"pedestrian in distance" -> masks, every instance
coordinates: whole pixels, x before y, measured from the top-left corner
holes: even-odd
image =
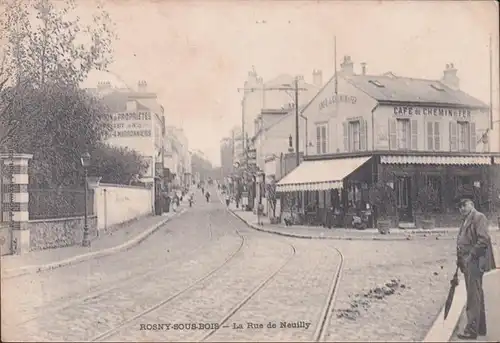
[[[230,202],[230,198],[229,194],[226,193],[225,198],[226,206],[229,206]]]
[[[210,201],[210,193],[207,191],[205,195],[207,203],[208,202]]]
[[[485,307],[483,287],[483,277],[484,273],[496,268],[490,236],[488,232],[488,220],[484,214],[475,209],[472,197],[463,196],[458,199],[458,207],[463,219],[457,239],[457,266],[464,275],[467,296],[466,309],[467,323],[463,332],[458,334],[458,338],[466,340],[475,340],[479,336],[485,336],[487,332]]]

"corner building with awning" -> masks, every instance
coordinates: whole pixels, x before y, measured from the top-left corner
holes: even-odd
[[[460,220],[454,200],[460,190],[472,188],[477,196],[476,206],[496,223],[499,209],[490,199],[500,187],[500,154],[490,138],[490,113],[488,105],[460,90],[457,69],[451,64],[447,64],[440,80],[430,80],[401,77],[391,73],[380,75],[367,75],[365,67],[360,75],[354,74],[352,61],[346,56],[336,77],[332,77],[305,108],[302,114],[308,118],[308,153],[301,164],[281,179],[276,186],[276,191],[281,195],[283,212],[293,209],[305,217],[312,203],[316,204],[316,215],[323,223],[329,209],[341,214],[341,221],[333,225],[341,227],[349,227],[353,216],[360,210],[369,208],[369,188],[376,182],[383,181],[394,190],[396,213],[391,219],[394,227],[421,227],[422,213],[415,204],[418,187],[426,182],[432,184],[439,194],[433,215],[437,227],[457,226]],[[376,224],[377,212],[375,207],[372,224]]]

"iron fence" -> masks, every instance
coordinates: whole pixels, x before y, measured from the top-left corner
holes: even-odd
[[[85,193],[83,189],[29,189],[29,216],[30,220],[43,219],[53,219],[80,216],[84,216],[85,212]],[[94,189],[88,189],[87,203],[88,215],[94,215]]]

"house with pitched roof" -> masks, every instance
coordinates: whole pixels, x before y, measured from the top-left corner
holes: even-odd
[[[278,182],[277,192],[290,195],[297,200],[297,205],[303,216],[307,217],[308,204],[315,204],[316,210],[315,214],[326,220],[329,211],[339,214],[344,218],[339,225],[348,227],[354,214],[369,209],[371,221],[377,222],[377,206],[370,203],[369,190],[380,181],[393,189],[395,199],[391,218],[393,226],[414,226],[421,227],[422,211],[417,205],[418,190],[425,185],[431,185],[438,193],[433,215],[436,226],[456,225],[459,220],[453,198],[466,188],[474,192],[477,206],[485,212],[492,211],[487,193],[493,181],[491,175],[500,165],[500,154],[490,152],[489,143],[486,139],[490,121],[489,107],[481,101],[460,90],[457,70],[452,63],[447,65],[440,80],[428,80],[403,77],[390,73],[379,75],[367,75],[365,65],[361,74],[355,74],[352,61],[349,56],[345,56],[338,74],[331,78],[301,112],[308,122],[308,140],[307,145],[311,147],[305,161]]]

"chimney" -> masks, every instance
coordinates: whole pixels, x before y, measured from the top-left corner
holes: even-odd
[[[364,63],[361,63],[362,71],[362,75],[366,75],[366,63],[362,62]]]
[[[322,77],[322,71],[320,70],[313,70],[313,84],[317,87],[319,88],[323,86]]]
[[[459,89],[459,79],[457,76],[457,70],[452,63],[449,64],[446,64],[445,70],[443,72],[443,76],[441,80],[441,82],[452,89],[457,90]]]
[[[351,56],[346,55],[345,57],[344,55],[343,61],[341,64],[341,72],[347,75],[354,75],[353,63],[351,59]]]
[[[146,92],[147,90],[147,82],[144,80],[140,80],[138,83],[138,92]]]

